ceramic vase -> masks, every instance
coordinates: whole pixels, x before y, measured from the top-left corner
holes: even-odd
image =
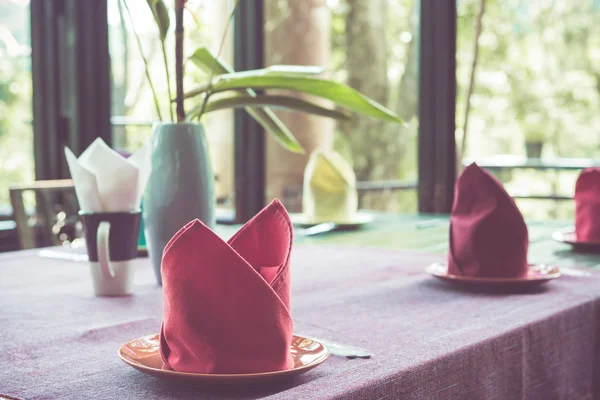
[[[151,172],[143,199],[143,215],[148,251],[158,284],[162,286],[161,263],[164,248],[176,232],[189,222],[197,218],[210,227],[215,227],[215,201],[214,178],[209,157],[207,141],[202,125],[190,123],[160,123],[154,125],[152,139]]]

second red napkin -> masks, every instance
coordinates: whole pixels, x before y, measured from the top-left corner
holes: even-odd
[[[576,205],[575,214],[575,228],[578,241],[600,241],[600,168],[590,168],[582,171],[576,183],[574,200]]]
[[[528,268],[527,258],[528,244],[528,230],[523,218],[514,201],[504,189],[501,183],[489,173],[475,164],[470,164],[458,178],[455,188],[455,195],[450,224],[450,244],[448,273],[463,276],[514,278],[526,275]]]
[[[274,200],[235,234],[228,242],[223,241],[210,229],[198,220],[192,221],[179,231],[165,247],[162,265],[164,300],[164,318],[160,338],[160,349],[162,360],[167,367],[182,372],[225,374],[240,373],[255,373],[285,370],[293,367],[290,349],[293,333],[293,326],[290,310],[290,275],[289,266],[293,235],[293,229],[287,212],[279,200]]]

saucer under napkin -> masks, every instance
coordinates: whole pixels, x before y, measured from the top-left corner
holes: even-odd
[[[318,341],[294,335],[290,347],[290,353],[294,363],[292,368],[280,371],[257,373],[235,374],[204,374],[175,371],[165,366],[161,359],[159,333],[131,340],[122,346],[118,351],[118,355],[121,360],[132,367],[145,374],[168,380],[190,382],[213,386],[246,385],[252,383],[260,383],[275,382],[291,378],[309,371],[326,361],[330,354],[329,350]]]
[[[428,266],[426,270],[427,273],[441,280],[448,282],[457,286],[474,288],[487,289],[492,288],[506,290],[513,290],[530,289],[549,282],[561,276],[561,271],[557,266],[545,265],[529,265],[526,274],[523,276],[512,278],[476,277],[460,275],[454,275],[449,273],[447,264],[435,263]]]

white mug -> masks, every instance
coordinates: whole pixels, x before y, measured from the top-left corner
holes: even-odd
[[[79,212],[83,222],[93,285],[95,296],[122,296],[132,294],[134,285],[135,267],[134,261],[137,255],[137,243],[140,221],[140,211],[131,212],[95,213]],[[111,235],[111,226],[114,231]]]

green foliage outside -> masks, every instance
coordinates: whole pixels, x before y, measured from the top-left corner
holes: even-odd
[[[33,181],[34,176],[33,151],[33,140],[31,98],[31,79],[29,49],[29,44],[25,42],[24,36],[28,36],[29,27],[28,10],[21,7],[10,7],[10,5],[0,4],[0,68],[0,211],[7,210],[10,203],[9,196],[9,187],[15,184]],[[6,29],[3,33],[2,28]]]
[[[525,158],[525,141],[544,141],[542,157],[548,160],[560,157],[600,158],[600,24],[600,0],[531,1],[527,0],[487,0],[482,32],[479,42],[479,57],[469,120],[469,139],[465,158],[480,160],[503,153]],[[418,69],[409,67],[418,61],[418,0],[338,0],[327,2],[332,18],[331,43],[332,47],[331,78],[341,82],[360,78],[362,87],[356,87],[370,97],[370,84],[384,82],[387,91],[380,102],[411,123],[408,128],[390,128],[390,124],[378,125],[360,122],[354,130],[339,123],[336,145],[354,163],[359,178],[412,180],[417,176],[417,121],[416,116]],[[0,41],[0,206],[8,203],[8,185],[33,180],[33,170],[29,63],[22,57],[11,57]],[[113,87],[113,115],[126,115],[144,123],[155,120],[152,98],[144,79],[131,33],[121,29],[117,1],[109,0],[109,6],[113,11],[110,16]],[[351,7],[385,7],[384,40],[380,54],[385,54],[387,74],[378,74],[371,82],[352,67],[353,52],[349,46],[347,24]],[[462,138],[467,87],[469,83],[476,19],[481,0],[458,0],[457,75],[458,91],[456,112],[457,144]],[[516,192],[571,194],[577,174],[568,172],[513,171],[501,177],[509,189]],[[211,43],[218,30],[208,14],[206,2],[198,2],[193,18],[187,18],[188,51]],[[570,202],[558,205],[550,201],[524,201],[519,203],[527,216],[535,218],[570,218],[573,213]],[[382,208],[403,212],[416,212],[416,197],[413,192],[385,194],[385,200],[364,200]],[[159,47],[153,47],[155,32],[153,24],[141,23],[141,33],[154,77],[164,74]],[[115,129],[117,144],[134,150],[150,135],[147,125]],[[0,26],[6,25],[21,43],[29,28],[25,23],[8,25],[14,17],[3,9]],[[144,1],[130,1],[137,21],[151,21],[152,17]],[[206,80],[206,73],[197,68],[188,67],[189,82]],[[159,78],[156,83],[158,92],[166,93],[166,82]],[[373,132],[366,143],[356,139],[366,132]],[[373,25],[371,31],[375,32],[382,27]],[[386,131],[376,137],[377,129]]]
[[[596,0],[528,1],[487,1],[479,47],[479,58],[469,124],[469,136],[466,157],[470,159],[481,159],[498,154],[512,154],[525,157],[525,142],[544,141],[542,157],[548,160],[560,157],[600,158],[600,36],[598,30],[600,14],[600,3]],[[462,136],[466,93],[470,71],[475,22],[480,0],[460,0],[458,10],[457,80],[458,84],[457,113],[457,142]],[[506,176],[506,186],[514,192],[572,195],[577,172],[564,172],[515,171]],[[550,218],[571,219],[573,211],[572,202],[562,202],[522,200],[519,204],[525,214],[533,218]]]

